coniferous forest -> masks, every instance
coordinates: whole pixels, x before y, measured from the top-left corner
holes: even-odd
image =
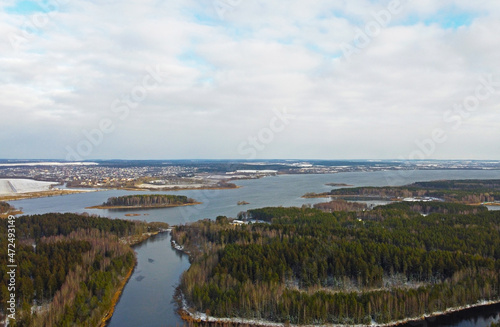
[[[149,194],[145,195],[131,195],[116,197],[109,198],[106,203],[105,201],[102,206],[107,206],[112,207],[116,206],[133,207],[154,207],[173,206],[180,205],[191,204],[195,203],[195,200],[184,196],[175,195],[153,194]]]
[[[18,264],[16,280],[16,295],[17,317],[14,326],[99,326],[112,306],[113,298],[125,276],[130,272],[135,263],[134,251],[123,240],[131,236],[158,231],[161,226],[154,224],[73,214],[45,214],[19,217],[15,219],[16,235],[16,254],[15,259]],[[7,237],[1,236],[0,241],[0,274],[3,281],[0,286],[0,314],[6,314],[6,307],[9,297],[7,267]],[[7,220],[0,220],[0,235],[7,235]]]
[[[264,223],[234,226],[226,217],[219,217],[215,222],[207,220],[176,228],[173,238],[191,253],[192,265],[182,278],[180,289],[192,309],[218,317],[232,317],[255,318],[284,323],[305,324],[320,324],[327,323],[356,324],[385,323],[482,302],[500,300],[500,211],[489,212],[486,208],[453,203],[435,202],[410,202],[377,207],[373,210],[358,212],[326,212],[309,208],[266,208],[249,211],[247,215]]]

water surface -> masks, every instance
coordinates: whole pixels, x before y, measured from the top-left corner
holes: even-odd
[[[170,326],[182,326],[183,322],[175,311],[175,307],[171,302],[173,298],[175,288],[183,271],[189,269],[189,261],[187,256],[171,248],[170,243],[170,233],[163,233],[155,236],[135,247],[138,262],[133,274],[125,287],[114,314],[108,326],[113,327],[140,326],[149,327]]]

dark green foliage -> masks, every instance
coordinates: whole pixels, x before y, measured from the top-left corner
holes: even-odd
[[[130,195],[126,196],[116,197],[109,198],[107,202],[103,203],[104,206],[151,206],[174,205],[179,205],[192,203],[196,202],[194,200],[185,196],[171,195],[167,195],[153,194],[151,195]]]
[[[427,189],[444,190],[453,190],[480,191],[484,191],[491,190],[500,191],[500,180],[443,180],[439,181],[418,182],[411,184],[413,186]]]
[[[350,202],[340,199],[336,199],[338,200],[333,200],[329,202],[321,203],[314,204],[313,207],[320,210],[327,212],[342,211],[363,211],[367,209],[369,207],[364,203],[354,202]]]
[[[359,324],[370,323],[372,319],[380,323],[416,316],[467,304],[473,304],[480,300],[500,300],[500,212],[489,212],[483,208],[441,203],[423,203],[401,204],[397,203],[371,211],[354,213],[338,212],[332,214],[305,208],[265,208],[248,211],[251,217],[272,223],[236,227],[208,221],[203,221],[175,229],[174,238],[190,250],[200,248],[213,249],[207,253],[198,253],[194,250],[193,265],[183,276],[181,287],[191,305],[199,311],[209,310],[215,317],[239,316],[249,318],[261,318],[282,322],[315,324],[328,323]],[[421,216],[420,210],[427,212],[444,212]]]
[[[423,214],[438,213],[461,214],[475,214],[481,212],[487,212],[488,208],[484,206],[474,206],[463,204],[443,202],[431,201],[433,202],[426,202],[420,201],[418,202],[397,202],[387,205],[383,206],[384,210],[389,209],[411,210]]]
[[[25,216],[17,219],[16,223],[18,238],[34,238],[36,241],[42,237],[47,237],[59,235],[66,236],[79,229],[96,229],[100,231],[112,233],[120,237],[135,234],[137,229],[145,226],[145,223],[116,219],[112,219],[83,215],[68,213],[54,213],[50,214]]]
[[[98,325],[105,312],[110,307],[112,297],[124,274],[134,266],[135,258],[130,247],[118,241],[118,237],[134,235],[157,230],[163,226],[123,220],[116,220],[72,214],[44,214],[46,215],[24,216],[16,219],[16,255],[15,259],[18,264],[17,273],[16,298],[18,309],[17,326],[81,326]],[[0,223],[0,295],[0,313],[5,313],[5,306],[9,293],[6,288],[8,276],[6,272],[7,262],[7,221],[3,219]],[[40,314],[30,315],[30,307],[34,305],[43,305],[46,309]]]
[[[229,218],[225,216],[220,216],[216,217],[216,220],[217,224],[222,224],[220,225],[229,224]]]

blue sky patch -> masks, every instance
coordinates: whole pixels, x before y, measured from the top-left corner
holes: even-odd
[[[198,69],[211,69],[213,68],[211,64],[207,62],[204,58],[200,56],[193,51],[192,50],[188,50],[179,56],[177,58],[187,66],[190,67]]]
[[[474,20],[477,16],[476,14],[470,13],[451,11],[440,11],[433,15],[426,17],[420,17],[413,15],[404,21],[402,25],[410,26],[415,25],[419,23],[423,23],[428,26],[433,24],[437,24],[445,29],[456,29],[463,26],[470,26]]]
[[[434,17],[430,19],[425,21],[427,25],[428,24],[433,23],[437,23],[443,27],[447,29],[449,28],[456,29],[462,26],[470,26],[473,21],[475,16],[469,13],[439,13]]]
[[[8,7],[5,8],[5,11],[10,14],[27,15],[32,14],[38,12],[43,12],[44,10],[37,1],[21,0],[23,1],[18,1],[14,6]]]

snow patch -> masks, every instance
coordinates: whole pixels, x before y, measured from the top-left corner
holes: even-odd
[[[46,191],[50,190],[53,185],[59,184],[55,182],[46,182],[38,181],[27,179],[0,179],[0,195],[9,195],[22,193],[37,192]]]

